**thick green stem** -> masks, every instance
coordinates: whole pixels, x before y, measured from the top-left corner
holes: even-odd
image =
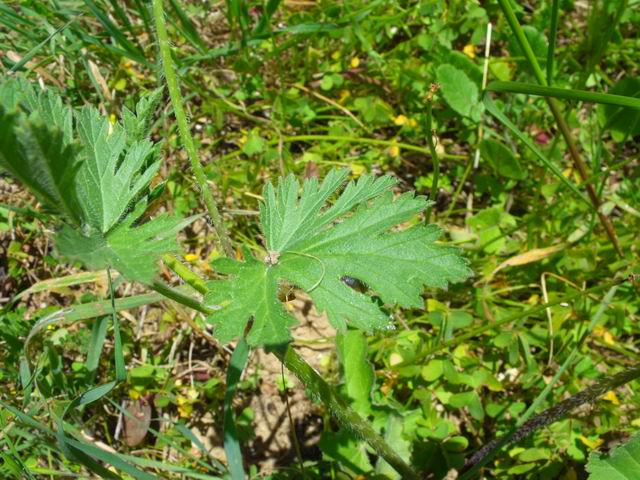
[[[509,0],[497,0],[516,38],[521,49],[531,68],[538,83],[543,86],[548,86],[547,81],[528,40],[522,28],[519,23]],[[590,177],[585,163],[576,145],[569,127],[561,111],[558,103],[553,98],[545,97],[560,130],[564,138],[575,166],[583,181]],[[622,258],[624,254],[621,248],[614,228],[609,218],[601,212],[599,198],[592,183],[586,184],[587,193],[600,220],[617,254]]]
[[[366,442],[399,473],[406,479],[417,479],[418,475],[412,469],[371,426],[369,422],[363,418],[349,406],[323,378],[307,363],[299,356],[291,346],[287,346],[273,352],[278,358],[302,383],[308,389],[327,406],[341,426],[347,429]]]
[[[225,254],[229,256],[233,256],[233,248],[210,189],[207,184],[207,180],[194,144],[193,138],[190,131],[183,105],[183,99],[179,87],[176,74],[171,55],[171,49],[165,22],[162,0],[153,0],[153,9],[158,42],[165,77],[181,138],[189,159],[192,170],[210,216],[212,224]]]
[[[371,426],[369,422],[364,419],[347,404],[337,393],[305,360],[300,357],[289,344],[272,352],[301,382],[302,384],[326,405],[342,427],[351,431],[366,442],[383,458],[405,478],[410,479],[418,479],[417,475]],[[152,287],[158,292],[172,300],[207,315],[213,313],[213,310],[194,299],[160,282],[155,282]]]
[[[202,303],[195,299],[186,295],[174,288],[159,281],[155,281],[151,286],[155,291],[172,300],[178,303],[205,314],[211,314],[213,310],[206,308]]]

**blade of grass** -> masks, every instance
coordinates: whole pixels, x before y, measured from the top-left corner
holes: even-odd
[[[27,52],[19,61],[15,63],[9,71],[11,74],[19,70],[28,62],[53,38],[68,27],[76,18],[70,20],[50,34],[48,37],[43,40],[38,44]]]
[[[546,70],[547,78],[547,82],[550,86],[553,82],[555,49],[557,41],[557,33],[559,12],[560,0],[553,0],[551,7],[550,32],[549,33],[549,44],[547,54],[547,72]]]
[[[580,191],[575,184],[563,175],[561,170],[544,155],[540,151],[515,124],[508,119],[499,109],[492,100],[489,95],[485,93],[483,97],[483,102],[487,111],[503,124],[507,128],[523,143],[529,148],[540,161],[544,167],[549,170],[581,200],[588,205],[591,206],[590,202]]]
[[[101,317],[93,324],[92,329],[91,337],[87,351],[87,355],[85,365],[88,371],[93,376],[97,370],[100,358],[106,337],[108,322],[108,317]]]
[[[120,325],[115,304],[115,296],[110,269],[108,269],[107,274],[111,305],[111,314],[114,333],[114,351],[116,375],[116,382],[121,382],[126,380],[126,371],[124,363],[124,359],[120,329]]]
[[[433,164],[433,176],[432,183],[429,194],[429,199],[431,203],[428,207],[425,213],[425,223],[429,224],[433,206],[437,199],[437,193],[440,169],[439,160],[434,140],[433,141],[434,132],[432,128],[432,116],[433,97],[439,86],[436,84],[432,84],[427,99],[426,126],[427,142]]]
[[[142,47],[138,40],[138,36],[134,30],[134,28],[129,19],[126,13],[122,8],[117,0],[108,0],[116,15],[124,25],[131,38],[133,38],[139,51],[142,51]]]
[[[517,39],[518,43],[534,73],[535,78],[540,85],[547,86],[546,79],[522,28],[515,14],[510,0],[497,0],[510,27]],[[590,177],[585,163],[576,145],[569,127],[555,99],[550,97],[545,97],[551,111],[564,138],[575,166],[584,181]],[[610,220],[600,209],[600,200],[592,184],[588,183],[586,187],[589,198],[598,217],[618,256],[623,258],[624,254],[621,248],[614,228]]]
[[[252,32],[252,38],[254,38],[258,35],[269,33],[270,30],[271,20],[273,16],[276,12],[282,0],[268,0],[265,5],[263,12],[259,20],[254,28]]]
[[[25,297],[39,292],[83,284],[104,281],[106,278],[106,271],[99,271],[97,272],[82,272],[65,276],[40,281],[35,283],[27,289],[19,293],[12,298],[11,301],[13,303]]]
[[[487,86],[486,90],[494,92],[513,93],[518,93],[531,95],[567,99],[586,102],[612,105],[636,109],[640,109],[640,99],[633,97],[571,89],[559,88],[519,82],[503,81],[496,81],[491,83]]]
[[[237,343],[236,347],[231,357],[227,371],[226,390],[224,400],[224,448],[232,480],[245,480],[245,475],[241,451],[235,422],[232,402],[239,382],[247,363],[250,349],[244,338],[241,338]]]
[[[146,33],[148,34],[150,39],[153,35],[153,31],[151,25],[151,18],[149,11],[149,7],[141,0],[134,0],[135,6],[139,16],[144,24]]]
[[[171,6],[179,21],[174,23],[184,36],[201,54],[207,51],[205,43],[199,34],[196,28],[179,4],[177,0],[170,0]]]
[[[622,17],[627,10],[628,0],[621,0],[613,1],[609,0],[607,1],[594,1],[590,2],[590,9],[587,24],[586,41],[582,47],[586,54],[587,60],[586,65],[583,66],[579,82],[579,86],[584,86],[607,50],[609,44]]]
[[[120,47],[134,57],[138,63],[148,64],[142,51],[127,39],[118,26],[113,23],[107,14],[98,7],[93,0],[84,0],[84,2],[91,11],[95,17]]]

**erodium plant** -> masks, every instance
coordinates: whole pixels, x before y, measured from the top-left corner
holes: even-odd
[[[354,327],[368,332],[395,328],[387,307],[421,307],[423,287],[442,287],[466,279],[472,273],[457,249],[435,243],[442,233],[436,225],[424,225],[418,217],[430,205],[427,199],[410,192],[394,194],[395,178],[366,175],[348,183],[348,170],[331,170],[321,182],[316,179],[305,180],[302,186],[292,175],[280,180],[277,187],[267,183],[260,211],[260,224],[264,240],[264,251],[256,254],[243,244],[243,259],[221,258],[212,263],[214,270],[224,278],[198,284],[205,300],[201,305],[158,281],[156,268],[162,256],[180,249],[175,235],[197,217],[181,218],[162,214],[150,219],[146,211],[149,199],[157,194],[150,186],[160,164],[159,147],[148,139],[150,119],[163,92],[159,90],[140,100],[134,111],[124,110],[122,122],[112,123],[93,107],[71,108],[52,92],[38,91],[25,80],[11,79],[0,85],[0,165],[27,187],[50,217],[55,249],[61,258],[82,263],[86,268],[117,270],[126,280],[147,285],[163,294],[206,313],[219,342],[241,341],[251,348],[265,348],[275,352],[318,398],[324,401],[339,421],[372,445],[376,451],[405,476],[414,476],[409,467],[362,419],[287,346],[291,340],[290,327],[296,323],[278,299],[278,291],[284,284],[305,290],[321,313],[326,313],[332,325],[340,332]],[[105,396],[116,383],[98,386],[72,403],[73,408]],[[58,433],[61,447],[77,460],[83,461],[72,438]],[[344,282],[349,277],[357,279],[368,288],[364,294]],[[61,419],[58,432],[65,432]],[[119,371],[116,382],[125,378]]]

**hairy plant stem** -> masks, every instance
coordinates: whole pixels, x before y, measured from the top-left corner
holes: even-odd
[[[529,421],[531,417],[546,398],[567,369],[572,366],[579,351],[603,315],[610,304],[618,287],[614,285],[609,290],[600,304],[600,306],[584,332],[551,380],[538,395],[522,416],[518,419],[514,428],[505,435],[490,442],[473,455],[464,466],[469,469],[460,480],[472,478],[481,468],[492,460],[503,447],[523,438],[542,426],[536,419],[542,417],[552,422],[548,409]]]
[[[511,28],[524,55],[533,71],[534,76],[539,84],[543,86],[548,86],[546,78],[528,41],[519,23],[509,0],[497,0]],[[565,140],[566,144],[575,166],[584,182],[590,177],[585,163],[577,147],[572,134],[556,100],[550,97],[545,97],[551,111]],[[600,200],[592,183],[586,183],[587,193],[605,231],[617,254],[623,259],[624,254],[621,248],[614,228],[609,218],[600,209]]]
[[[468,468],[477,463],[491,451],[505,445],[519,441],[541,428],[557,421],[575,409],[585,404],[594,402],[608,392],[628,383],[640,377],[640,364],[637,364],[615,375],[602,379],[593,385],[549,408],[522,424],[517,430],[513,430],[503,437],[495,439],[484,446],[470,458],[466,466]],[[466,480],[472,477],[478,469],[474,468],[461,477],[461,480]]]
[[[179,87],[176,73],[171,55],[171,48],[166,27],[162,0],[153,0],[153,10],[158,44],[164,73],[181,138],[189,159],[191,167],[206,207],[209,213],[213,227],[218,237],[222,248],[226,255],[233,256],[233,248],[212,194],[207,184],[207,180],[194,144],[193,138],[190,131],[183,105],[183,99]]]
[[[341,426],[347,429],[366,442],[400,474],[403,479],[415,479],[419,478],[413,470],[371,426],[369,422],[364,419],[348,405],[346,401],[338,395],[336,391],[307,363],[296,352],[291,346],[287,345],[273,351],[283,364],[319,399],[325,404]]]
[[[323,402],[342,427],[347,429],[365,441],[384,459],[405,478],[417,480],[418,476],[413,470],[371,426],[369,422],[352,409],[322,377],[303,359],[296,353],[290,344],[270,350],[300,381],[312,394]],[[151,287],[166,297],[174,301],[206,315],[210,315],[214,311],[198,301],[160,282],[155,282]]]

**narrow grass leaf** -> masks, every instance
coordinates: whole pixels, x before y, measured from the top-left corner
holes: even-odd
[[[487,92],[485,94],[483,100],[486,110],[506,127],[521,141],[525,144],[540,161],[544,167],[550,171],[582,201],[591,207],[591,203],[580,191],[577,186],[565,177],[559,168],[543,155],[524,133],[519,130],[517,126],[506,117],[499,109],[491,99]]]
[[[232,401],[243,371],[246,366],[250,349],[248,344],[244,338],[240,338],[232,355],[227,371],[227,382],[224,403],[224,448],[232,480],[245,480],[245,475],[241,451],[234,417]]]
[[[87,357],[85,363],[85,367],[91,374],[95,373],[98,367],[100,358],[106,337],[108,322],[108,317],[105,316],[97,319],[93,324],[92,329],[91,338],[88,345],[87,352]]]
[[[505,81],[494,81],[489,84],[486,89],[487,91],[507,93],[516,93],[539,96],[565,99],[631,108],[640,109],[640,98],[604,93],[593,92],[571,89],[552,87],[528,83]]]

